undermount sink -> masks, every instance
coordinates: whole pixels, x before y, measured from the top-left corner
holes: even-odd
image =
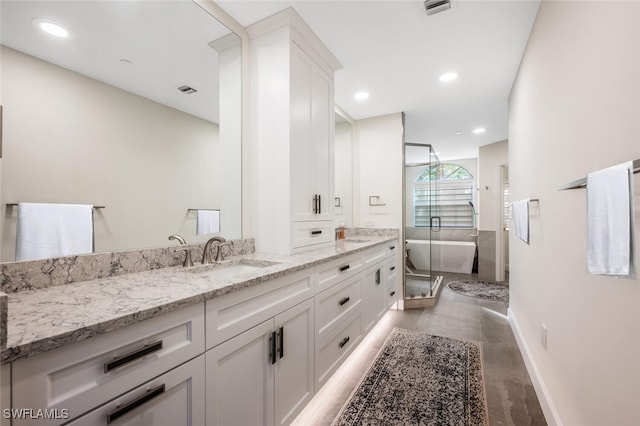
[[[230,278],[259,271],[265,268],[279,264],[279,262],[275,262],[262,260],[241,258],[227,261],[223,261],[210,264],[205,264],[192,267],[187,269],[187,272],[200,275],[208,278],[223,279]]]

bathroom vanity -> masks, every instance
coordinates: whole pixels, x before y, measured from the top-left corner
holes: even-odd
[[[150,424],[289,424],[348,356],[388,308],[394,304],[399,290],[396,271],[400,263],[397,235],[352,237],[325,248],[294,255],[247,254],[216,263],[188,268],[178,266],[10,294],[8,298],[7,346],[2,352],[3,381],[3,399],[10,391],[11,405],[2,408],[23,409],[21,419],[14,414],[13,425],[36,424]]]

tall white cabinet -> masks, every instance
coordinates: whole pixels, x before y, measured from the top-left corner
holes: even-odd
[[[333,167],[334,143],[334,72],[342,66],[292,8],[288,9],[247,28],[251,38],[252,63],[251,168],[255,205],[252,213],[257,252],[291,253],[316,248],[333,241],[334,171]]]

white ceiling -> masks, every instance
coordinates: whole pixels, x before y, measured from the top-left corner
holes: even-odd
[[[536,14],[539,1],[517,0],[502,1],[452,0],[452,9],[427,17],[422,0],[350,1],[269,1],[219,0],[219,4],[244,26],[248,25],[288,7],[294,7],[345,67],[336,73],[336,103],[352,117],[359,119],[403,111],[406,115],[406,141],[432,144],[441,159],[476,158],[479,146],[507,139],[507,98]],[[133,1],[2,1],[1,42],[6,45],[143,96],[212,121],[218,122],[218,98],[217,55],[206,43],[229,33],[225,28],[189,0]],[[71,32],[70,40],[56,40],[44,35],[30,21],[37,17],[49,18],[67,26]],[[444,85],[437,79],[441,73],[454,70],[460,75],[456,81]],[[175,89],[184,83],[199,89],[197,94],[185,95]],[[367,101],[355,101],[353,93],[364,90],[371,94]],[[471,129],[482,126],[488,130],[483,135],[473,135]],[[132,60],[132,67],[121,64],[120,59]]]
[[[191,0],[151,1],[13,1],[1,0],[1,41],[4,45],[125,90],[213,122],[218,122],[218,53],[207,44],[231,32]],[[63,26],[71,33],[67,39],[58,39],[43,32],[32,22],[34,18],[45,18]],[[197,88],[198,93],[184,94],[176,88],[185,84]],[[122,63],[120,59],[126,59],[133,64]]]
[[[452,9],[430,16],[425,15],[423,0],[369,1],[268,1],[220,0],[219,4],[244,26],[250,24],[290,6],[296,10],[345,67],[336,73],[336,103],[356,120],[401,111],[406,112],[406,141],[431,143],[442,160],[477,157],[479,146],[505,140],[508,136],[507,99],[539,5],[539,1],[513,0],[508,1],[452,0]],[[446,84],[440,83],[438,76],[452,70],[460,75],[456,81]],[[371,97],[366,101],[356,101],[353,96],[356,91],[368,91]],[[471,134],[471,129],[484,126],[488,131],[480,135]]]

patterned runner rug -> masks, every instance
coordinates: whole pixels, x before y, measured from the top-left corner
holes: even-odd
[[[463,280],[459,281],[449,282],[448,287],[453,291],[467,296],[491,300],[507,302],[509,301],[509,287],[505,284],[498,284],[494,282],[486,281]]]
[[[468,342],[395,328],[390,335],[363,379],[332,424],[334,426],[359,425],[451,425],[488,426],[488,419],[484,389],[480,344]]]

